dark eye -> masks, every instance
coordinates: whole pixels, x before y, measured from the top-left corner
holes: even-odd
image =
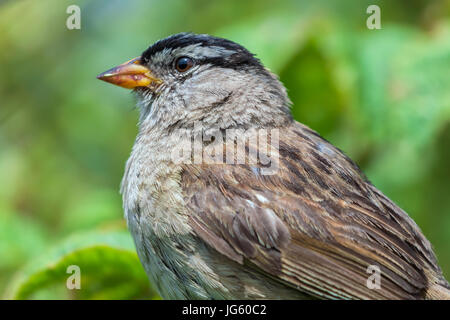
[[[184,72],[188,70],[192,67],[194,63],[192,59],[188,57],[181,57],[176,60],[175,65],[176,69],[180,72]]]

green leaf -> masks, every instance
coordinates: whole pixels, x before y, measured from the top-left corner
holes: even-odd
[[[309,16],[304,13],[299,14],[282,10],[278,10],[274,12],[249,19],[237,24],[232,25],[222,28],[215,33],[219,36],[244,44],[249,51],[257,53],[257,57],[270,69],[277,72],[283,68],[297,52],[299,48],[303,46],[306,37],[311,30],[311,20]]]
[[[7,292],[6,299],[40,299],[53,297],[55,291],[59,300],[61,297],[77,299],[139,299],[158,298],[151,288],[146,275],[137,257],[131,237],[127,231],[114,231],[110,232],[94,232],[81,234],[71,237],[47,255],[31,263],[14,278]],[[73,273],[66,273],[70,265],[79,266],[80,272],[81,288],[71,290],[66,287],[67,280]]]
[[[391,28],[382,36],[374,36],[363,43],[361,54],[361,106],[367,128],[371,131],[373,140],[379,150],[377,157],[373,159],[368,172],[370,176],[377,177],[374,182],[389,193],[388,187],[393,190],[401,190],[400,186],[415,183],[427,175],[430,167],[427,163],[431,142],[435,140],[448,121],[450,110],[450,97],[448,89],[450,85],[450,56],[449,25],[441,25],[431,37],[422,32],[412,31],[405,32]],[[405,203],[410,202],[406,194],[398,194],[399,197],[404,197]]]

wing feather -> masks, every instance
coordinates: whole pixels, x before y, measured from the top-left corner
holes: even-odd
[[[190,216],[190,223],[195,233],[218,252],[239,263],[257,268],[271,277],[312,296],[330,299],[404,299],[423,298],[431,274],[442,277],[429,243],[409,216],[369,183],[355,164],[339,150],[308,128],[297,123],[280,132],[279,144],[273,161],[278,161],[278,172],[273,175],[261,175],[263,167],[260,163],[184,165],[181,182]],[[381,289],[369,289],[366,284],[368,276],[367,269],[371,264],[380,267],[382,278]],[[251,144],[254,139],[248,139],[247,151],[257,150],[257,146]]]

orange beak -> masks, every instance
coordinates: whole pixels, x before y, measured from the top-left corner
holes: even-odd
[[[97,78],[104,81],[117,85],[124,88],[131,89],[138,87],[145,87],[162,83],[160,79],[155,78],[152,74],[149,68],[141,64],[140,56],[126,62],[120,65],[106,71],[98,75]]]

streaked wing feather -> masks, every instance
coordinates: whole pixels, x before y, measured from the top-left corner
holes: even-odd
[[[435,257],[427,240],[423,237],[415,223],[399,208],[368,182],[353,162],[340,151],[307,127],[294,123],[290,128],[280,130],[278,172],[274,175],[261,175],[261,165],[248,163],[239,165],[217,164],[185,165],[181,181],[190,215],[190,223],[197,235],[212,247],[232,260],[258,268],[269,276],[315,297],[333,299],[401,299],[422,298],[427,285],[427,274],[441,274]],[[367,267],[371,265],[379,266],[382,276],[381,290],[369,289],[366,284],[368,276]],[[247,151],[256,149],[249,139]]]

